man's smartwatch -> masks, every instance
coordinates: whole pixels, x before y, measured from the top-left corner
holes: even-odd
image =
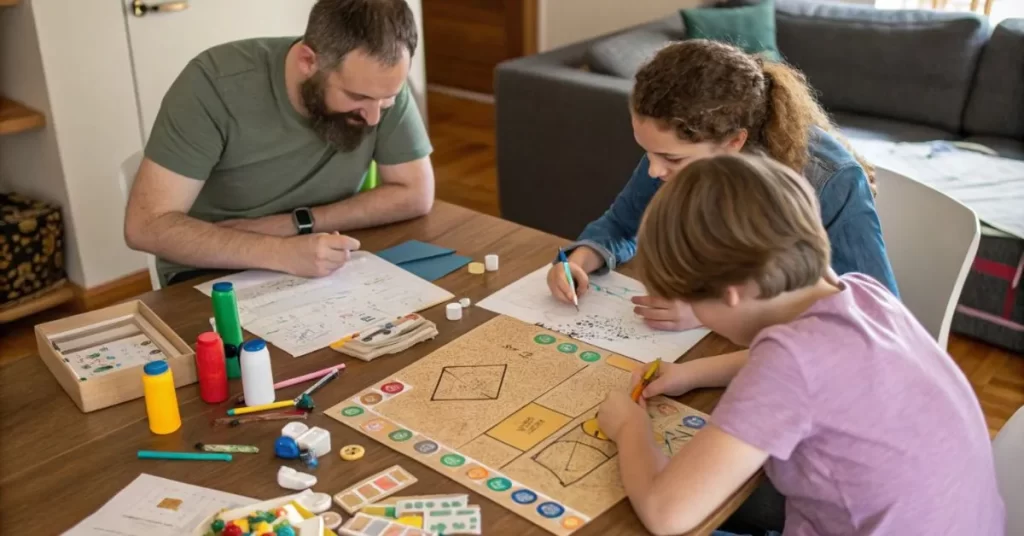
[[[297,229],[298,235],[310,234],[313,232],[314,222],[313,214],[309,208],[304,207],[302,208],[298,208],[293,211],[293,221]]]

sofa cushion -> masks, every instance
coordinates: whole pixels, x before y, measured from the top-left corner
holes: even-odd
[[[776,15],[777,42],[783,57],[806,74],[811,85],[817,90],[824,105],[831,109],[891,118],[934,126],[952,132],[959,132],[964,108],[980,51],[989,34],[986,20],[976,14],[914,10],[882,10],[871,7],[809,2],[802,0],[778,0]]]
[[[1024,19],[1006,19],[996,27],[982,52],[976,76],[964,117],[964,129],[968,135],[981,135],[1004,136],[1024,141]]]
[[[689,39],[708,39],[732,44],[751,54],[764,54],[771,59],[776,61],[780,59],[775,37],[774,0],[763,0],[757,4],[748,6],[723,8],[718,6],[686,9],[680,11]]]
[[[838,112],[831,114],[834,121],[844,135],[852,139],[863,139],[896,142],[919,142],[937,140],[954,140],[958,138],[955,134],[928,126],[891,119],[880,118],[848,113]]]
[[[1020,160],[1024,160],[1024,141],[1004,137],[982,136],[969,136],[962,141],[980,144],[989,148],[997,152],[1001,157]]]
[[[632,31],[616,35],[597,42],[588,49],[585,60],[591,71],[603,74],[632,79],[641,66],[656,55],[659,50],[674,40],[665,33],[650,29],[638,29]]]

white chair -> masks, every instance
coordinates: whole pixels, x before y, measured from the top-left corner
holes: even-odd
[[[1007,536],[1024,536],[1024,406],[1010,418],[997,435],[993,441],[994,458],[996,471],[1000,492],[1006,507],[1007,519]]]
[[[133,183],[140,166],[144,154],[140,151],[133,154],[126,159],[121,165],[119,169],[119,180],[125,199],[125,205],[127,203]],[[161,286],[156,264],[156,259],[154,255],[146,253],[145,256],[153,290],[159,290]]]
[[[980,237],[980,224],[973,210],[952,198],[917,181],[884,168],[876,168],[876,176],[879,192],[875,201],[888,254],[903,303],[935,338],[941,348],[946,349],[951,321],[965,281],[976,254]]]

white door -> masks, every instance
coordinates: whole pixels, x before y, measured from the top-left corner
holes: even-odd
[[[286,36],[301,36],[304,32],[310,10],[316,0],[188,0],[178,1],[156,0],[141,2],[143,15],[137,17],[135,0],[121,0],[124,4],[144,143],[147,139],[165,93],[187,62],[201,52],[215,45],[231,41],[255,37]],[[426,111],[423,95],[425,80],[422,41],[421,0],[408,0],[419,25],[420,45],[409,77],[422,113]]]
[[[160,10],[146,12],[141,16],[136,16],[132,0],[122,0],[125,4],[129,40],[144,139],[147,139],[165,93],[179,73],[191,59],[204,50],[218,44],[251,37],[302,35],[314,0],[186,0],[178,2],[146,1],[145,6],[163,6]]]

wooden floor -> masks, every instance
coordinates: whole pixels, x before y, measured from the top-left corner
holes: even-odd
[[[492,105],[431,92],[428,101],[429,128],[435,151],[433,155],[438,198],[493,215],[499,215],[496,186],[494,113]],[[949,347],[950,353],[965,373],[981,402],[990,432],[993,436],[1015,411],[1024,404],[1024,358],[970,339],[953,335]],[[35,342],[32,330],[33,324],[67,314],[66,310],[56,310],[9,325],[0,325],[0,364],[10,361],[35,355]]]

